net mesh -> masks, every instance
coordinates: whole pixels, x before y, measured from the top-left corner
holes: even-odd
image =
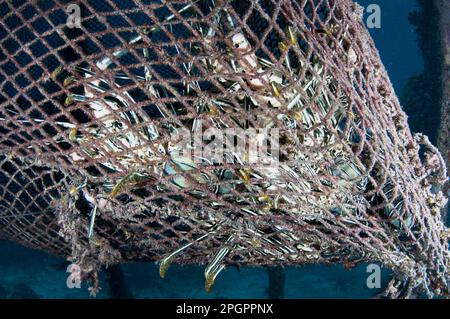
[[[342,263],[350,268],[362,262],[381,263],[396,274],[383,294],[390,297],[410,297],[421,293],[449,296],[449,271],[448,232],[440,212],[446,201],[441,189],[448,176],[439,151],[422,134],[412,135],[378,53],[362,21],[362,8],[348,0],[252,0],[219,0],[177,1],[148,0],[0,1],[0,207],[0,237],[67,257],[81,267],[85,278],[95,280],[100,267],[127,261],[159,261],[161,277],[165,275],[171,263],[205,265],[205,286],[208,291],[225,265],[289,265]],[[262,162],[251,162],[255,155],[246,148],[253,141],[269,146]],[[230,144],[221,154],[188,156],[183,151],[216,147]],[[229,139],[206,134],[213,129],[215,133],[230,129],[240,133]],[[192,132],[202,133],[201,138],[180,144]],[[277,140],[262,133],[276,132]],[[77,26],[78,8],[81,20]]]

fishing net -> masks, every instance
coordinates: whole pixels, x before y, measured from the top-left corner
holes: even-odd
[[[448,229],[444,226],[441,210],[446,201],[441,189],[448,176],[441,155],[422,134],[412,135],[378,53],[362,21],[362,8],[348,0],[252,0],[227,1],[223,0],[171,1],[154,0],[0,1],[0,166],[0,237],[66,257],[82,268],[83,278],[93,281],[92,293],[96,293],[96,273],[101,267],[128,261],[158,261],[162,278],[172,263],[205,265],[205,289],[210,290],[217,276],[226,265],[270,266],[341,263],[350,268],[362,262],[378,263],[393,270],[394,277],[383,294],[390,297],[449,295],[449,274]]]

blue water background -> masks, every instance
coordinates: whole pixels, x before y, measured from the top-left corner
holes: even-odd
[[[203,268],[192,266],[186,267],[172,266],[166,279],[160,279],[158,275],[158,267],[150,263],[131,263],[123,266],[125,282],[135,298],[268,298],[268,284],[267,271],[263,268],[228,268],[220,274],[211,294],[206,294],[203,287],[204,283]],[[0,242],[0,297],[20,298],[25,297],[56,298],[88,298],[89,294],[85,285],[80,289],[67,289],[66,284],[68,262],[45,253],[31,250],[10,242]],[[423,68],[423,60],[417,45],[414,31],[408,20],[408,14],[417,7],[414,0],[360,0],[359,3],[364,6],[374,3],[381,5],[382,15],[382,29],[371,29],[371,31],[397,93],[400,93],[407,80],[412,74],[420,72]],[[286,283],[285,290],[285,298],[369,298],[379,291],[368,289],[366,285],[366,265],[361,265],[350,271],[346,270],[340,265],[332,266],[309,266],[285,268]],[[97,298],[109,298],[107,275],[103,273],[100,278],[103,289]],[[382,279],[384,285],[389,279],[389,271],[383,270]]]

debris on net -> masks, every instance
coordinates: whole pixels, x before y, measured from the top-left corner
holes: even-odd
[[[447,202],[441,189],[448,176],[440,153],[422,134],[412,135],[374,44],[361,20],[359,7],[349,0],[335,1],[250,0],[230,1],[201,0],[140,3],[124,7],[116,0],[94,1],[80,1],[82,15],[80,29],[70,29],[54,16],[65,16],[64,3],[51,8],[28,4],[40,14],[31,16],[16,8],[33,36],[27,39],[10,32],[9,41],[21,41],[28,49],[13,54],[3,39],[0,51],[8,57],[12,71],[0,70],[2,82],[0,125],[1,202],[0,236],[67,257],[81,268],[86,279],[93,281],[92,294],[98,289],[97,272],[101,267],[128,261],[158,261],[162,278],[166,276],[171,263],[205,265],[205,289],[209,291],[225,265],[288,265],[340,263],[349,268],[363,262],[379,263],[394,270],[395,276],[383,295],[394,298],[411,297],[421,294],[449,296],[449,230],[445,227],[441,211]],[[265,147],[262,158],[248,147],[254,142]],[[1,27],[10,27],[6,22],[15,5],[10,1],[3,2],[12,10],[1,21]],[[40,19],[52,28],[38,27]],[[220,132],[235,132],[230,136]]]

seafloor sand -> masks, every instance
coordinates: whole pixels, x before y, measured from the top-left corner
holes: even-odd
[[[439,135],[438,146],[443,154],[447,164],[447,167],[450,168],[450,1],[446,0],[435,0],[439,8],[441,17],[441,24],[440,24],[442,39],[442,43],[445,55],[442,74],[443,80],[443,92],[441,114],[441,125]],[[450,195],[450,188],[447,184],[447,191]]]
[[[438,147],[442,153],[447,166],[447,176],[450,176],[450,0],[435,0],[440,11],[440,26],[441,38],[444,55],[442,75],[442,92],[441,123],[438,134]],[[444,191],[450,198],[450,183],[448,180],[447,183],[444,187]],[[450,225],[450,202],[447,206],[447,225]]]

